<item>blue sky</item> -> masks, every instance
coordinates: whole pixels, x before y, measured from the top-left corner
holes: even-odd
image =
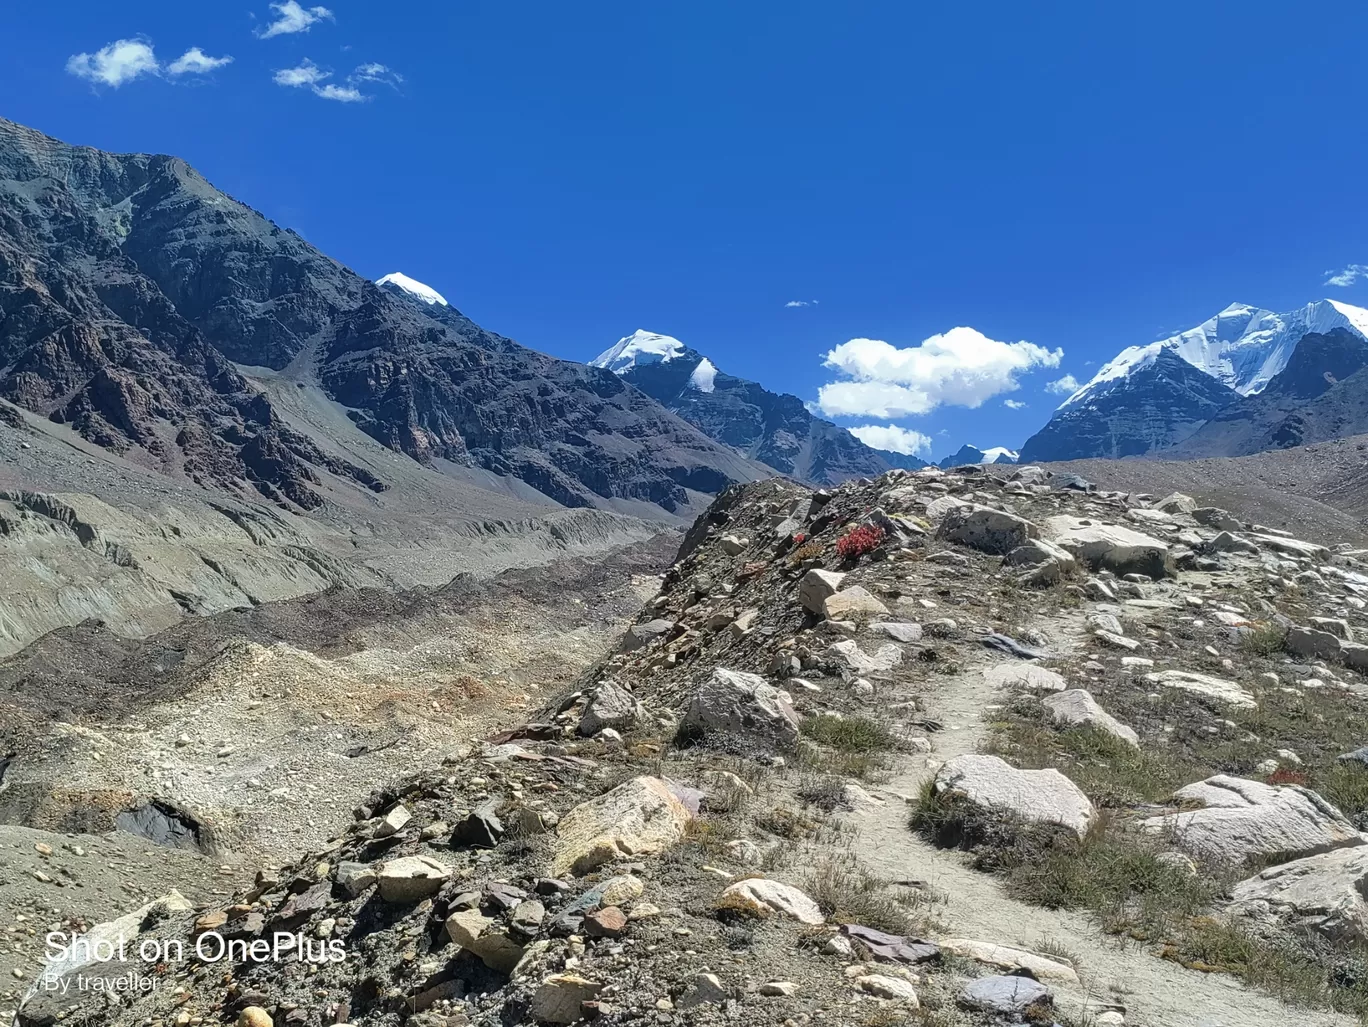
[[[711,356],[722,369],[810,399],[845,375],[823,362],[832,350],[846,369],[898,366],[930,411],[900,417],[840,416],[841,424],[889,423],[933,437],[937,457],[963,443],[1018,446],[1060,401],[1044,387],[1068,372],[1081,380],[1120,349],[1202,321],[1235,300],[1282,310],[1325,296],[1368,305],[1368,283],[1326,286],[1327,270],[1368,262],[1368,210],[1361,185],[1368,149],[1362,52],[1368,9],[1349,3],[962,4],[751,2],[325,2],[327,6],[74,0],[11,12],[0,45],[0,114],[77,144],[181,154],[221,187],[370,278],[396,269],[429,283],[482,325],[564,358],[588,359],[637,327],[673,335]],[[983,336],[948,336],[910,354],[901,351],[960,326]],[[118,39],[152,47],[105,54]],[[870,399],[835,391],[842,410]]]

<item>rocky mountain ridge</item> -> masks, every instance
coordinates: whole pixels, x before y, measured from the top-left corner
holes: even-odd
[[[387,485],[351,458],[345,430],[326,432],[284,417],[274,389],[317,390],[321,401],[340,405],[354,429],[432,469],[452,463],[518,479],[560,504],[581,507],[640,501],[669,513],[686,510],[697,496],[770,471],[720,446],[612,374],[544,356],[492,335],[443,304],[428,305],[435,317],[361,278],[310,247],[303,239],[217,191],[188,165],[174,157],[112,154],[64,144],[10,122],[0,120],[0,396],[72,428],[96,444],[170,474],[241,496],[252,490],[293,508],[316,509],[322,475],[366,490]]]

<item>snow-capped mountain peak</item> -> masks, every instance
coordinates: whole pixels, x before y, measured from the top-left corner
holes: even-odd
[[[616,344],[588,363],[592,366],[605,368],[617,374],[623,374],[639,365],[668,362],[683,355],[686,347],[677,339],[668,336],[639,329],[632,334],[623,338]],[[701,391],[712,391],[708,388]],[[711,387],[711,378],[708,383]]]
[[[1303,335],[1345,327],[1368,339],[1368,310],[1333,300],[1319,300],[1284,314],[1235,302],[1213,317],[1191,329],[1146,345],[1128,347],[1101,368],[1095,376],[1061,404],[1060,409],[1106,394],[1137,371],[1152,364],[1165,349],[1244,396],[1259,393],[1284,368]]]
[[[431,287],[400,272],[393,272],[378,279],[376,284],[382,286],[388,284],[394,286],[427,304],[445,306],[449,305],[444,297]]]

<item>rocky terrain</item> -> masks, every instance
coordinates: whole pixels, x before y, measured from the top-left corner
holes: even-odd
[[[1368,578],[1359,544],[1303,526],[1297,533],[1182,496],[1101,490],[1077,475],[1032,466],[895,471],[821,492],[776,479],[727,489],[692,527],[661,578],[646,577],[649,552],[597,584],[570,573],[536,591],[536,571],[474,603],[483,652],[457,652],[472,678],[513,639],[539,638],[526,674],[482,694],[447,677],[453,653],[385,656],[407,616],[382,610],[367,628],[359,600],[330,643],[321,618],[300,620],[290,648],[251,641],[251,625],[225,624],[224,635],[247,635],[112,722],[39,725],[4,781],[79,783],[102,734],[122,786],[161,800],[160,841],[196,834],[203,870],[178,878],[170,858],[157,864],[157,883],[191,889],[149,900],[147,887],[86,912],[71,883],[89,873],[70,847],[127,844],[127,832],[34,842],[16,835],[0,873],[0,902],[29,906],[0,920],[24,962],[0,997],[21,1024],[439,1025],[560,1023],[1129,1024],[1157,1027],[1353,1024],[1368,1012],[1363,903],[1368,733]],[[595,654],[562,659],[555,610],[610,592]],[[40,934],[86,930],[85,939],[127,940],[127,958],[92,963],[73,950],[32,983]],[[416,688],[397,699],[393,760],[346,710],[378,695],[382,679]],[[249,796],[255,773],[266,796],[315,784],[317,792],[283,819]],[[206,813],[178,831],[165,809],[195,797]],[[293,757],[292,718],[308,753],[332,753],[313,774]],[[151,683],[158,656],[154,638],[125,676]],[[237,756],[242,745],[283,760],[277,779]],[[466,613],[435,598],[432,624],[412,627],[414,639]],[[132,973],[150,982],[143,991],[91,985]],[[363,774],[338,769],[373,753],[380,759]],[[502,613],[520,587],[526,613]],[[90,928],[113,904],[124,917]],[[158,725],[138,743],[134,719]]]

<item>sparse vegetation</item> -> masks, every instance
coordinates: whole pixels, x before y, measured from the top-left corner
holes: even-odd
[[[845,923],[853,923],[899,935],[916,935],[922,933],[926,925],[913,916],[914,901],[904,899],[890,891],[887,884],[857,869],[849,868],[831,860],[823,861],[805,881],[805,891],[828,916]]]
[[[880,528],[870,525],[864,525],[853,529],[837,542],[836,550],[839,557],[844,560],[855,560],[879,547],[885,541],[885,532]]]

